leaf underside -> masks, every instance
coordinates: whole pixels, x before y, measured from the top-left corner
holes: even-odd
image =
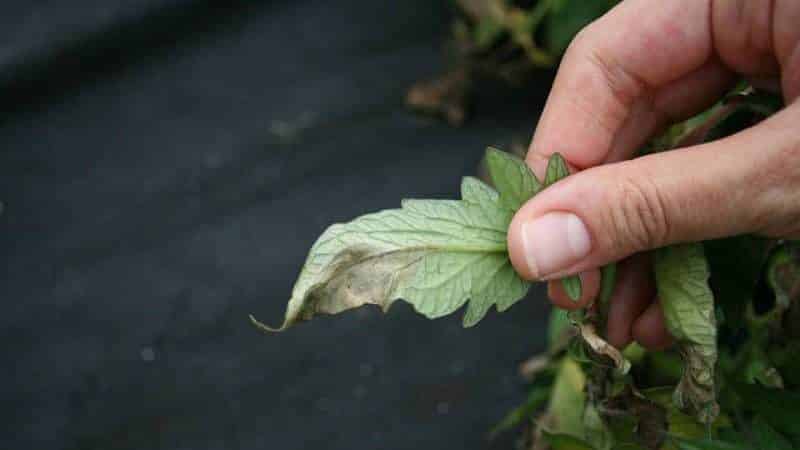
[[[522,159],[495,149],[487,149],[487,166],[498,192],[474,177],[464,177],[461,188],[462,200],[403,200],[401,208],[365,215],[350,222],[329,227],[314,244],[292,292],[282,325],[272,329],[251,317],[251,321],[264,331],[281,331],[298,322],[310,319],[318,313],[333,314],[368,304],[380,306],[385,312],[397,300],[401,299],[412,305],[417,312],[429,318],[438,318],[452,313],[467,304],[462,324],[468,327],[480,321],[492,306],[503,312],[525,296],[530,285],[516,274],[507,255],[506,235],[512,217],[519,207],[549,184],[554,183],[569,173],[561,155],[553,155],[548,166],[545,184],[540,183]],[[564,282],[571,297],[580,298],[580,280],[576,277]]]
[[[677,341],[679,350],[684,361],[683,374],[674,394],[674,401],[679,408],[695,416],[703,423],[712,423],[720,411],[715,399],[714,375],[717,358],[716,323],[714,312],[713,294],[708,284],[709,270],[702,244],[698,243],[691,243],[662,248],[655,252],[654,265],[657,288],[667,328]]]
[[[387,310],[395,300],[402,299],[411,304],[415,310],[429,318],[437,318],[454,312],[470,300],[464,318],[465,326],[475,325],[494,304],[501,312],[526,295],[529,285],[515,274],[506,253],[506,232],[511,216],[511,211],[500,207],[498,194],[479,180],[467,177],[462,184],[462,200],[404,200],[401,209],[388,210],[363,216],[349,223],[333,225],[327,229],[313,246],[293,291],[283,323],[276,331],[285,329],[297,321],[307,320],[319,312],[333,314],[367,304],[373,304]]]

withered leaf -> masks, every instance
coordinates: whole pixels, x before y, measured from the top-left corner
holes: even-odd
[[[709,272],[702,244],[692,243],[666,247],[656,251],[654,257],[654,265],[657,288],[667,327],[670,333],[676,338],[684,364],[682,377],[674,394],[674,401],[679,408],[693,415],[703,423],[712,423],[719,412],[715,390],[715,367],[717,359],[716,322],[714,312],[713,294],[708,284]]]

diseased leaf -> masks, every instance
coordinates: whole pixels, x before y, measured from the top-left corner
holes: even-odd
[[[702,245],[696,243],[671,246],[657,250],[654,256],[654,265],[657,288],[665,318],[667,328],[676,339],[684,362],[683,374],[674,395],[674,400],[679,408],[694,415],[703,423],[712,423],[720,411],[716,401],[714,379],[717,356],[716,328],[713,297],[708,284],[709,272]]]
[[[526,202],[542,189],[542,185],[523,160],[509,153],[491,147],[487,149],[486,160],[489,173],[495,187],[500,194],[500,202],[512,211],[516,211]]]
[[[466,326],[475,325],[493,304],[503,311],[525,295],[529,285],[517,276],[510,264],[506,252],[506,233],[509,216],[498,204],[497,194],[493,195],[476,180],[468,178],[463,185],[467,200],[406,200],[402,208],[366,215],[346,224],[336,224],[327,229],[313,246],[294,289],[281,330],[298,321],[310,319],[316,313],[336,313],[366,304],[376,304],[387,310],[395,300],[401,298],[413,305],[418,312],[430,318],[439,317],[454,312],[471,298],[464,320]]]
[[[669,436],[692,440],[711,437],[716,437],[719,429],[731,426],[729,419],[725,415],[721,415],[710,426],[702,424],[693,417],[686,414],[677,409],[674,403],[671,399],[672,395],[672,387],[664,387],[652,388],[644,390],[641,393],[649,400],[653,402],[660,407],[666,412],[666,416]],[[676,448],[672,443],[667,442],[663,446],[664,450],[671,450]]]
[[[644,396],[629,384],[622,381],[620,388],[612,391],[618,392],[602,402],[606,415],[606,419],[614,433],[614,449],[619,448],[619,444],[628,443],[652,450],[661,449],[667,435],[668,426],[666,409]]]
[[[269,328],[251,316],[251,321],[264,331],[279,331],[319,313],[333,314],[367,304],[377,305],[387,310],[398,298],[408,302],[420,313],[430,318],[437,318],[451,313],[468,303],[463,322],[465,326],[472,326],[482,319],[494,304],[500,312],[506,310],[527,293],[529,285],[516,274],[508,258],[506,244],[507,229],[514,211],[542,188],[523,160],[490,147],[486,156],[489,169],[499,193],[475,178],[467,177],[462,184],[462,200],[404,200],[401,208],[365,215],[350,222],[329,227],[313,246],[293,290],[282,325],[276,329]],[[564,165],[555,156],[553,168]]]
[[[590,323],[580,323],[578,327],[580,335],[587,346],[591,349],[594,354],[607,359],[612,363],[614,368],[621,374],[626,374],[630,369],[631,365],[629,361],[623,356],[621,352],[598,335],[594,325]]]

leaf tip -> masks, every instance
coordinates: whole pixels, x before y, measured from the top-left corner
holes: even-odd
[[[504,156],[505,152],[495,147],[491,146],[487,146],[486,149],[486,155],[495,157],[498,156]]]
[[[277,328],[270,327],[256,319],[251,313],[249,319],[252,325],[253,325],[259,330],[266,334],[270,334],[280,332],[286,329],[289,324],[285,323],[281,327]]]
[[[568,297],[574,302],[578,301],[582,295],[582,284],[580,279],[578,275],[564,278],[561,281],[564,289]]]

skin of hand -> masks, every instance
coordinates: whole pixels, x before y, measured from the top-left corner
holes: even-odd
[[[523,277],[533,280],[551,280],[579,272],[585,289],[577,304],[569,300],[558,282],[549,282],[549,293],[554,305],[571,309],[588,304],[599,293],[599,266],[621,260],[607,325],[609,342],[620,349],[634,340],[653,350],[672,344],[656,294],[647,251],[666,245],[748,233],[784,238],[800,238],[800,94],[800,0],[626,0],[578,34],[564,56],[529,149],[527,164],[541,177],[549,154],[560,152],[576,173],[542,192],[518,210],[510,226],[508,240],[511,262]],[[759,86],[779,86],[788,106],[758,125],[718,141],[636,158],[637,149],[667,125],[690,117],[711,106],[743,76]]]

